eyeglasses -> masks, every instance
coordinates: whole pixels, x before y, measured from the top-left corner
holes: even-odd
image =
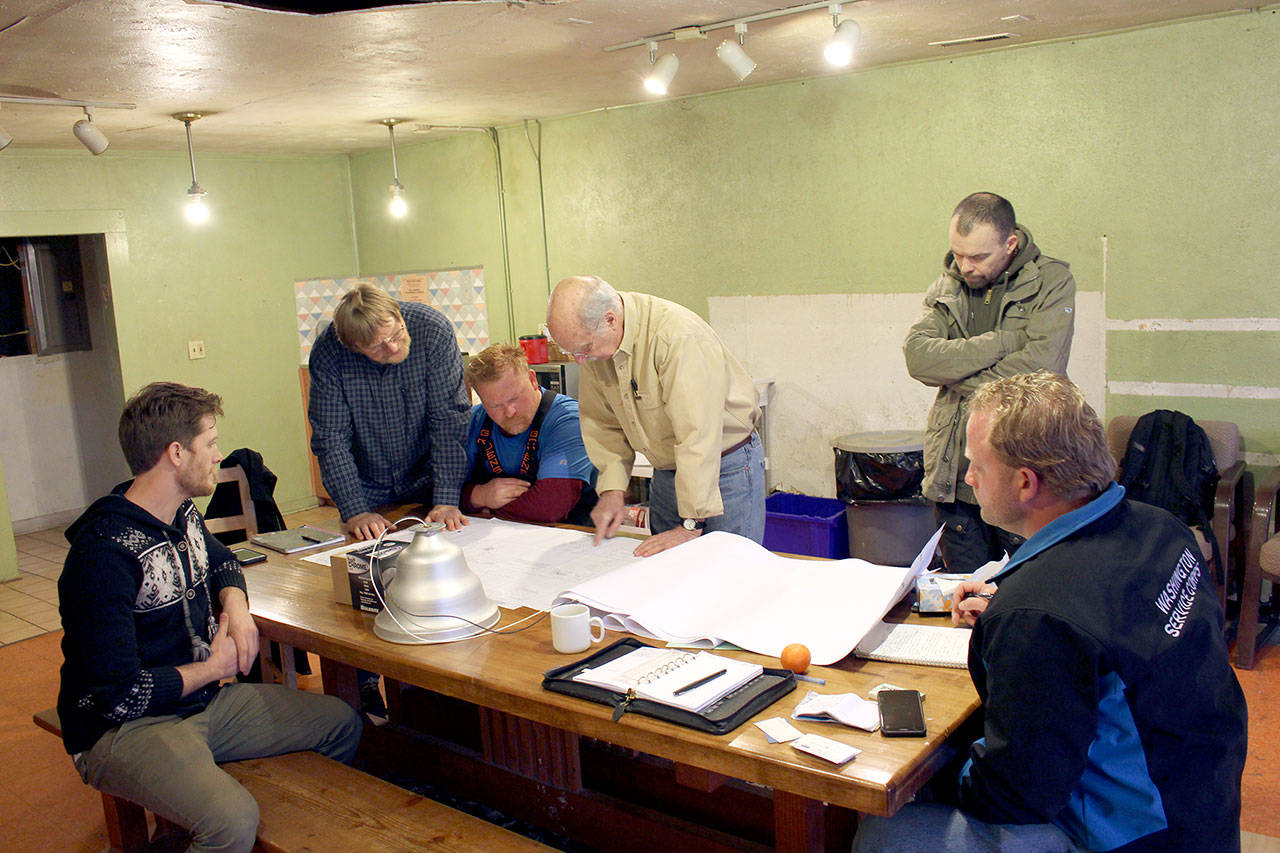
[[[398,319],[396,329],[393,333],[382,339],[365,345],[362,348],[367,351],[379,351],[389,349],[403,343],[407,331],[403,319]]]
[[[570,356],[576,360],[589,358],[595,346],[595,341],[593,335],[581,348],[572,350],[562,347]]]

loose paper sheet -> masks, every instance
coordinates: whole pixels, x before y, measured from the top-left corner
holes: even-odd
[[[461,547],[468,565],[480,578],[489,597],[500,605],[510,608],[525,606],[537,609],[548,609],[558,592],[601,574],[641,560],[632,553],[638,542],[628,538],[614,538],[593,547],[593,533],[524,524],[494,519],[469,518],[470,523],[459,531],[438,533]],[[330,556],[345,553],[371,543],[362,542],[343,546],[304,558],[328,567]],[[388,534],[383,540],[410,541],[414,535],[412,529]]]
[[[657,639],[710,647],[723,640],[761,654],[777,656],[789,642],[807,644],[815,664],[830,664],[845,658],[860,639],[900,600],[932,557],[940,532],[930,540],[910,568],[880,566],[860,560],[817,561],[781,557],[738,535],[712,531],[684,544],[566,589],[555,601],[578,601],[603,614],[606,627]]]

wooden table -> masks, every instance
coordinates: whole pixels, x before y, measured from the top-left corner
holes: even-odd
[[[902,807],[954,752],[945,741],[979,705],[966,671],[847,659],[834,667],[816,667],[810,673],[828,679],[825,688],[800,682],[796,691],[762,712],[758,719],[788,715],[808,689],[864,695],[883,681],[926,693],[927,738],[888,738],[836,725],[799,723],[797,727],[837,738],[863,749],[861,755],[840,769],[781,744],[772,744],[749,722],[726,736],[714,736],[634,714],[613,723],[608,707],[541,689],[541,673],[572,659],[554,652],[546,619],[521,633],[436,645],[395,645],[374,636],[372,615],[333,602],[329,569],[273,554],[266,563],[245,567],[252,610],[264,638],[313,652],[321,658],[324,688],[359,707],[353,668],[376,671],[391,679],[474,705],[478,712],[479,741],[472,754],[445,744],[438,770],[472,795],[494,794],[494,806],[555,818],[556,830],[584,836],[585,842],[609,849],[651,849],[659,831],[671,830],[675,843],[696,841],[702,849],[753,849],[722,829],[706,829],[715,818],[640,818],[641,808],[589,791],[583,782],[583,745],[595,738],[594,760],[610,744],[619,761],[643,755],[670,762],[671,776],[692,797],[695,790],[708,793],[730,782],[737,798],[719,825],[748,820],[755,801],[772,802],[772,820],[762,817],[776,850],[846,849],[853,822],[838,817],[844,809],[889,816]],[[504,611],[499,628],[532,611]],[[552,805],[539,811],[528,803],[535,797],[551,798]],[[777,666],[776,661],[744,652],[729,654]],[[578,820],[563,817],[575,806],[586,810]]]

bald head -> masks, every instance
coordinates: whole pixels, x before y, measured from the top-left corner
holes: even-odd
[[[621,342],[623,326],[623,304],[621,298],[613,287],[597,276],[571,276],[560,281],[554,289],[549,300],[547,318],[548,331],[559,346],[579,362],[613,356]]]

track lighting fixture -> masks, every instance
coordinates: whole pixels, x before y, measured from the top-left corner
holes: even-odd
[[[678,57],[670,52],[658,58],[658,47],[656,42],[649,42],[651,71],[644,81],[645,88],[650,92],[656,95],[666,95],[669,87],[678,69],[679,63]]]
[[[78,120],[73,126],[73,132],[77,139],[94,155],[100,155],[109,147],[109,140],[92,122],[93,117],[92,108],[84,105],[85,118]]]
[[[73,133],[79,142],[94,155],[102,154],[109,146],[109,141],[105,135],[93,122],[93,109],[134,109],[135,105],[131,103],[74,100],[61,98],[47,98],[0,94],[0,104],[6,103],[33,106],[75,107],[83,110],[86,117],[75,122],[73,126]],[[13,140],[12,136],[0,128],[0,150],[6,148]]]
[[[185,214],[189,222],[198,225],[208,221],[210,213],[205,201],[207,194],[199,185],[197,180],[191,133],[191,123],[203,117],[201,113],[186,112],[173,114],[173,118],[184,123],[186,131],[186,136],[192,182],[186,194]]]
[[[398,167],[396,155],[394,127],[406,120],[402,119],[387,118],[380,121],[389,131],[393,172],[393,182],[389,188],[390,194],[389,211],[394,218],[403,218],[407,213],[408,208],[404,195],[404,187],[400,182],[398,176]]]
[[[757,68],[756,62],[745,52],[745,35],[748,24],[779,19],[820,10],[827,11],[832,17],[834,33],[824,51],[827,61],[834,66],[843,67],[851,63],[860,38],[860,26],[853,20],[840,21],[842,5],[860,0],[845,0],[838,2],[819,0],[759,12],[700,25],[679,27],[639,39],[605,46],[604,51],[610,52],[648,45],[651,68],[645,79],[645,87],[654,94],[665,94],[680,62],[672,53],[658,57],[658,43],[667,40],[684,41],[705,39],[710,32],[733,27],[737,40],[725,39],[716,48],[717,57],[742,81]]]
[[[746,23],[739,22],[734,25],[738,40],[736,44],[726,38],[716,49],[717,56],[735,75],[739,81],[744,80],[756,67],[756,62],[744,51],[745,35],[747,27]]]
[[[838,67],[845,67],[850,65],[860,37],[860,27],[853,19],[840,21],[841,9],[841,4],[835,3],[830,6],[833,21],[834,33],[831,40],[824,49],[824,56],[831,65]]]

